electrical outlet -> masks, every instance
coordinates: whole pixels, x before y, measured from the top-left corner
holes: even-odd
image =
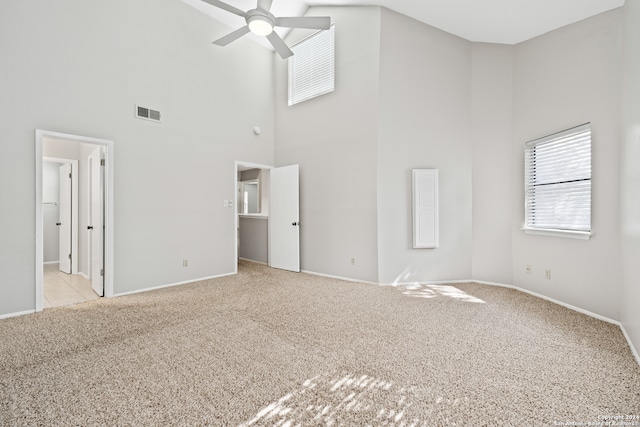
[[[551,271],[550,269],[546,269],[545,272],[545,278],[548,280],[552,279],[551,278]]]
[[[183,262],[183,267],[188,267],[188,260],[184,259]]]
[[[351,260],[351,265],[355,265],[355,258],[352,257]]]
[[[530,274],[532,273],[532,269],[531,265],[526,265],[525,268],[526,274]]]

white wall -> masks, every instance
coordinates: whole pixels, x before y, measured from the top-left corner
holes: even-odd
[[[43,179],[42,196],[43,204],[42,208],[43,222],[43,262],[59,262],[59,230],[56,224],[59,220],[59,183],[60,163],[52,162],[43,162]]]
[[[376,7],[339,7],[335,8],[310,8],[308,15],[330,15],[335,25],[336,57],[336,91],[290,107],[287,107],[287,61],[276,60],[276,135],[275,156],[276,166],[300,164],[301,269],[305,270],[369,281],[377,281],[376,147],[378,91],[379,33],[380,9]],[[300,32],[292,32],[286,41],[290,44],[301,37]],[[351,265],[351,258],[355,258],[355,265]]]
[[[621,160],[621,218],[620,223],[622,267],[621,321],[636,350],[640,352],[640,312],[638,308],[640,300],[640,276],[637,270],[637,265],[640,258],[640,168],[637,163],[640,158],[640,56],[637,49],[640,44],[640,29],[637,24],[640,20],[640,0],[626,0],[624,8],[623,56],[622,111]]]
[[[383,283],[440,280],[471,277],[472,218],[471,93],[471,43],[387,9],[382,9],[380,53],[380,85],[377,165],[378,254],[379,280]],[[411,184],[411,172],[413,168],[439,168],[440,247],[436,249],[412,249]]]
[[[619,197],[619,161],[620,61],[622,12],[617,9],[538,37],[515,46],[512,171],[513,193],[512,213],[513,253],[513,284],[612,319],[620,319]],[[519,229],[524,221],[523,151],[525,142],[587,122],[592,123],[592,225],[593,237],[588,241],[546,236],[526,235]],[[544,269],[551,269],[551,280],[544,280]],[[524,268],[527,264],[532,266],[532,274],[527,275]]]
[[[473,236],[472,279],[477,280],[511,285],[513,279],[512,271],[511,212],[514,201],[512,197],[514,184],[511,152],[512,140],[514,47],[505,45],[472,43],[472,99],[471,103],[473,136]]]
[[[230,30],[182,2],[171,0],[117,0],[98,3],[79,0],[34,0],[27,2],[0,2],[0,55],[4,62],[0,102],[3,131],[0,141],[3,155],[11,159],[0,172],[0,199],[5,207],[0,212],[3,228],[0,244],[0,315],[35,309],[35,240],[34,213],[35,169],[34,132],[35,128],[114,140],[115,239],[114,284],[117,293],[234,272],[234,209],[223,207],[223,199],[235,199],[234,160],[273,164],[273,53],[246,39],[221,49],[210,42]],[[134,103],[158,109],[163,113],[163,124],[134,119]],[[263,128],[260,137],[252,133],[254,125]],[[182,267],[182,259],[189,259],[189,268]]]

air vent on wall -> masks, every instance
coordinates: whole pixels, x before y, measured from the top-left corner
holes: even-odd
[[[136,105],[135,114],[137,118],[149,120],[157,122],[161,122],[161,114],[159,111],[155,110],[149,108]]]

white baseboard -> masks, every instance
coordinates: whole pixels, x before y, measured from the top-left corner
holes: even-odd
[[[376,285],[380,285],[379,283],[367,281],[345,277],[338,276],[325,274],[306,270],[301,270],[302,273],[329,278],[340,280],[357,283],[369,284]]]
[[[239,260],[241,260],[257,264],[268,266],[268,263],[259,261],[246,258],[240,257],[239,256]]]
[[[622,331],[634,357],[640,366],[640,357],[630,338],[621,322],[609,318],[569,304],[517,286],[494,282],[466,279],[468,280],[460,280],[434,281],[430,282],[426,281],[422,281],[402,282],[398,283],[382,284],[384,286],[405,286],[418,283],[428,285],[456,284],[457,283],[475,283],[484,285],[502,287],[512,289],[529,294],[535,297],[543,299],[559,305],[569,309],[586,315],[618,326]]]
[[[476,283],[491,286],[503,287],[526,293],[535,297],[540,298],[569,309],[586,315],[615,325],[619,327],[623,333],[627,342],[636,361],[640,366],[640,357],[630,338],[621,322],[609,318],[569,304],[517,286],[493,282],[474,280],[462,280],[460,281],[448,281],[428,283],[423,282],[427,284],[441,284],[464,283]]]
[[[238,274],[233,272],[231,273],[227,273],[219,275],[212,276],[200,278],[179,282],[162,285],[148,288],[120,293],[113,294],[113,297],[117,297],[135,294],[170,287],[186,284],[193,283],[206,280],[214,279]]]
[[[640,356],[638,353],[624,327],[624,325],[620,325],[621,329],[634,356],[638,364],[640,365]]]
[[[454,284],[469,283],[473,282],[478,284],[479,282],[471,280],[443,280],[441,281],[413,281],[403,282],[383,283],[379,283],[380,286],[389,286],[393,287],[398,286],[408,286],[417,284],[428,285],[439,285]]]
[[[28,310],[24,311],[13,313],[4,314],[0,315],[0,320],[3,319],[20,316],[24,315],[31,314],[35,313],[35,310]]]
[[[43,262],[44,265],[51,264],[57,264],[60,262],[58,261],[49,261],[47,262]]]
[[[517,286],[502,284],[493,282],[489,282],[474,280],[469,281],[470,282],[486,285],[493,286],[503,287],[512,289],[520,291],[528,294],[551,302],[572,310],[606,322],[614,324],[621,327],[622,326],[620,322],[598,314],[589,311],[566,303],[526,289]]]
[[[636,361],[640,366],[640,357],[624,327],[621,322],[606,317],[571,305],[545,296],[519,287],[488,282],[474,281],[475,283],[484,284],[495,286],[501,286],[511,288],[554,303],[589,316],[615,325],[619,327],[623,333],[627,342]]]

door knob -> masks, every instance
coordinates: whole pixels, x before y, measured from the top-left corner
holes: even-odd
[[[62,223],[58,222],[57,221],[56,226],[60,226],[61,224]]]
[[[300,222],[293,222],[292,225],[295,226],[299,226],[300,224]]]
[[[88,226],[87,229],[89,230],[93,230],[93,226]]]

